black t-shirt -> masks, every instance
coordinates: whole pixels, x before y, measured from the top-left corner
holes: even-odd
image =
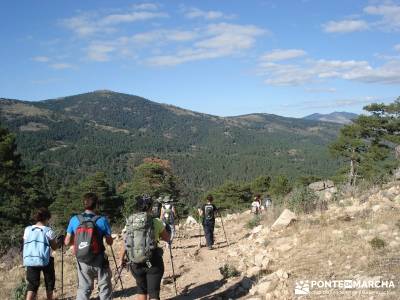
[[[213,204],[207,204],[209,203],[202,205],[203,217],[205,221],[214,221],[215,219],[215,215],[217,211],[217,207]]]

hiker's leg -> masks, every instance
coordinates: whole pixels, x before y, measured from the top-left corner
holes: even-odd
[[[211,243],[210,234],[211,234],[210,232],[210,228],[209,223],[204,223],[204,232],[206,240],[206,243],[208,247],[212,245]]]
[[[36,298],[37,293],[32,291],[28,291],[27,293],[26,300],[35,300]]]
[[[111,270],[108,263],[107,264],[107,265],[98,268],[98,284],[99,294],[100,300],[110,300],[112,295],[111,271]]]
[[[211,244],[210,244],[211,246],[214,245],[214,233],[215,223],[211,223],[213,224],[210,224],[210,240]]]
[[[37,267],[27,267],[26,275],[26,279],[28,283],[27,288],[27,295],[26,299],[28,300],[32,300],[36,299],[36,295],[40,284],[40,276],[41,268]]]
[[[56,278],[55,277],[54,258],[52,257],[51,256],[49,265],[43,268],[43,270],[45,285],[47,297],[48,300],[52,300],[53,298],[53,293],[55,286],[55,282]]]
[[[141,300],[147,300],[147,286],[146,269],[146,265],[144,264],[131,264],[130,269],[130,270],[132,274],[135,279],[137,288],[136,287],[137,293],[136,299]]]
[[[164,263],[162,257],[162,253],[161,255],[157,254],[155,254],[151,262],[152,266],[149,270],[148,268],[146,276],[147,278],[148,294],[150,300],[156,300],[160,299],[160,296],[161,282],[164,272]]]
[[[92,269],[93,267],[89,266],[85,263],[79,262],[78,264],[77,262],[78,284],[77,296],[76,300],[89,300],[90,298],[91,293],[93,289],[94,279],[96,275],[97,277],[97,271]]]

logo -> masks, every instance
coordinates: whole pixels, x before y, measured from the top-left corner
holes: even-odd
[[[78,245],[79,250],[81,250],[89,246],[89,243],[87,242],[80,242],[79,247]]]
[[[304,281],[297,281],[295,284],[295,295],[308,295],[310,292],[310,285],[308,280]]]

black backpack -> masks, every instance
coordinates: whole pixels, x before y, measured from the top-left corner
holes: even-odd
[[[76,230],[74,240],[74,252],[78,262],[89,263],[93,261],[96,257],[104,251],[104,247],[103,243],[101,239],[101,235],[96,225],[97,220],[102,216],[94,216],[90,218],[86,218],[82,215],[77,215],[78,220],[80,222]]]
[[[204,207],[204,216],[205,220],[214,220],[214,206],[211,204],[206,204]]]

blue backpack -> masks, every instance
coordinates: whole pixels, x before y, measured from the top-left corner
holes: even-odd
[[[46,266],[50,263],[50,246],[48,238],[46,234],[49,230],[48,226],[42,228],[34,226],[30,226],[25,230],[28,230],[28,234],[27,238],[24,242],[23,253],[23,266],[37,267]]]

